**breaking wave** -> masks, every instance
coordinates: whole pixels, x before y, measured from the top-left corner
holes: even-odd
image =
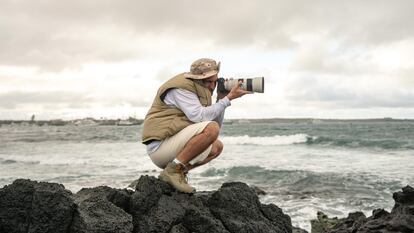
[[[263,137],[251,137],[247,135],[241,136],[225,136],[220,139],[226,144],[239,145],[245,145],[249,144],[254,145],[289,145],[293,144],[306,143],[311,137],[306,134],[295,134],[293,135],[278,135]]]
[[[368,139],[354,138],[336,138],[321,136],[317,137],[309,137],[305,144],[312,145],[333,146],[337,147],[358,148],[368,148],[391,149],[414,149],[414,146],[410,140],[406,140],[380,139],[374,139],[366,138]]]
[[[282,145],[305,144],[311,146],[313,145],[337,147],[356,148],[376,148],[388,150],[393,149],[414,149],[413,141],[408,140],[376,139],[368,138],[364,139],[358,138],[341,138],[321,136],[312,136],[305,134],[301,133],[299,134],[285,135],[263,136],[250,136],[246,135],[242,136],[228,136],[220,137],[224,144],[237,145],[264,145],[273,146]]]

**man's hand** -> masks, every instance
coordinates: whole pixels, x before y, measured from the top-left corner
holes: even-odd
[[[217,91],[217,101],[223,98],[228,95],[229,91],[223,92],[222,92],[218,90]]]
[[[227,95],[230,101],[231,100],[238,98],[246,94],[253,94],[253,92],[247,91],[240,88],[240,85],[244,82],[240,81],[239,81],[238,85],[235,85]]]

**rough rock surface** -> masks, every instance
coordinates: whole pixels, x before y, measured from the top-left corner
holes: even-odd
[[[88,233],[113,232],[126,233],[131,232],[133,228],[132,221],[132,216],[125,211],[129,210],[129,199],[130,193],[126,190],[119,190],[101,186],[99,187],[88,189],[83,189],[74,196],[74,200],[77,205],[77,209],[74,214],[71,228],[71,232]]]
[[[84,188],[74,195],[60,184],[41,182],[20,179],[0,189],[0,233],[40,232],[45,233],[96,233],[100,232],[107,233],[118,232],[122,233],[161,232],[171,233],[224,232],[252,232],[301,233],[306,231],[292,227],[290,217],[274,204],[261,204],[258,198],[256,189],[239,182],[224,183],[218,191],[198,192],[193,195],[178,192],[166,183],[150,176],[143,176],[135,182],[134,191],[106,187]],[[414,188],[407,186],[399,192],[394,193],[395,206],[390,213],[382,209],[374,210],[372,216],[367,218],[362,212],[350,213],[348,217],[343,219],[331,218],[319,211],[317,219],[312,221],[312,232],[353,233],[394,232],[414,232]]]
[[[381,233],[414,233],[414,188],[407,186],[402,188],[402,192],[397,192],[393,194],[393,198],[395,201],[395,205],[390,213],[382,209],[377,209],[373,211],[372,216],[367,218],[364,214],[360,212],[350,213],[347,218],[340,219],[336,218],[329,218],[323,212],[318,212],[317,219],[311,221],[312,227],[312,233]]]
[[[0,189],[0,233],[29,232],[69,232],[72,221],[72,217],[76,209],[76,206],[71,197],[71,193],[64,189],[63,185],[51,183],[38,182],[27,180],[17,180],[12,184]]]
[[[210,192],[201,192],[191,195],[177,192],[168,184],[153,177],[143,176],[136,182],[135,191],[124,190],[102,187],[83,189],[74,195],[59,184],[49,183],[26,180],[18,180],[0,189],[0,233],[28,232],[79,233],[146,232],[188,233],[193,232],[270,232],[291,233],[292,229],[290,217],[284,214],[280,208],[272,204],[266,205],[260,203],[255,190],[243,183],[237,182],[223,184],[219,190]]]

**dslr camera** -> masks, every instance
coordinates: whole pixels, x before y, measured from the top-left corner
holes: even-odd
[[[219,78],[217,81],[217,88],[219,92],[225,93],[231,90],[235,85],[239,85],[240,80],[241,81],[240,88],[244,90],[253,92],[264,93],[264,77],[254,77],[256,78],[235,79],[231,78],[229,79]]]

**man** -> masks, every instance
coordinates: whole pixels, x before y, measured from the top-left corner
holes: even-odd
[[[193,62],[189,72],[179,74],[162,84],[158,91],[151,107],[144,120],[142,135],[142,141],[147,147],[147,151],[153,163],[164,170],[160,173],[159,178],[182,192],[191,193],[195,192],[194,188],[188,184],[186,175],[191,169],[207,163],[214,159],[222,152],[223,144],[218,139],[219,131],[223,121],[225,108],[230,106],[230,101],[251,92],[243,90],[236,86],[228,93],[217,93],[217,102],[213,105],[211,97],[217,84],[220,63],[208,58],[202,58]]]

